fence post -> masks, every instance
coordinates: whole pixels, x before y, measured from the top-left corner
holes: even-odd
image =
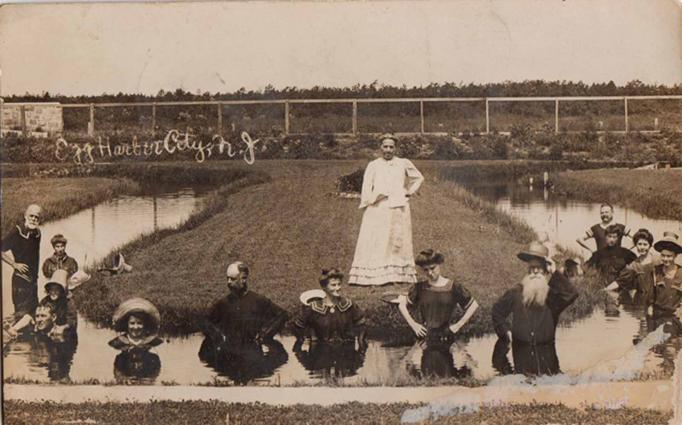
[[[354,100],[352,104],[353,109],[352,110],[352,132],[355,136],[356,135],[358,130],[357,121],[357,115],[358,107],[357,100]]]
[[[420,132],[423,134],[425,132],[424,113],[424,101],[422,100],[420,100]]]
[[[489,134],[490,132],[490,125],[489,106],[489,100],[486,96],[485,101],[485,110],[486,130],[486,134]]]
[[[222,103],[218,101],[217,108],[217,119],[218,125],[217,123],[218,128],[218,132],[221,136],[222,134],[223,127],[222,116]]]
[[[290,132],[290,106],[289,101],[285,101],[285,133],[287,136]]]
[[[28,136],[28,132],[26,118],[26,112],[25,105],[21,105],[20,110],[20,122],[23,136],[26,137]]]
[[[88,136],[92,137],[94,134],[95,129],[94,114],[94,104],[91,103],[89,109],[89,114],[90,120],[88,126]]]
[[[151,124],[152,128],[152,137],[155,137],[156,133],[156,107],[157,105],[155,101],[152,105],[152,120]]]
[[[628,106],[628,98],[626,97],[624,97],[624,115],[625,131],[626,133],[629,132],[629,125]]]
[[[555,133],[559,133],[559,98],[555,99]]]

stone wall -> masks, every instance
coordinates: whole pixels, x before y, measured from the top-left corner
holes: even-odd
[[[3,134],[4,133],[24,130],[24,124],[27,132],[31,133],[35,132],[46,133],[50,136],[62,133],[63,129],[63,121],[62,108],[60,103],[53,102],[49,103],[4,103],[2,106],[1,126]]]

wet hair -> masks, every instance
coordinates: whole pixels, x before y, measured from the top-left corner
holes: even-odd
[[[335,268],[329,269],[323,269],[320,277],[319,282],[321,287],[326,287],[332,279],[336,279],[343,280],[344,275],[339,269]]]
[[[640,239],[644,239],[645,240],[651,245],[653,244],[653,240],[654,240],[653,236],[647,229],[641,228],[634,234],[632,238],[634,243],[636,244]]]
[[[415,264],[422,268],[434,264],[442,264],[444,261],[444,257],[440,252],[436,252],[432,249],[428,249],[421,251],[418,255],[415,260]]]
[[[601,204],[600,209],[604,207],[607,207],[611,209],[611,211],[614,211],[614,209],[613,205],[607,202],[605,202]]]
[[[619,225],[615,224],[610,224],[612,225],[607,226],[605,230],[605,235],[614,234],[616,234],[619,238],[623,236],[623,231],[621,227]]]

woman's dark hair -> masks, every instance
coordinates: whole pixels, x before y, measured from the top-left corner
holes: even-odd
[[[329,269],[323,269],[319,281],[321,287],[326,287],[331,279],[339,279],[343,281],[344,275],[339,269],[335,268]]]
[[[641,228],[633,235],[633,243],[637,243],[639,239],[644,239],[651,245],[653,244],[653,240],[654,240],[653,236],[647,229]]]
[[[442,264],[444,261],[444,256],[440,253],[436,252],[432,249],[427,249],[420,252],[415,260],[416,265],[420,267],[425,267],[434,264]]]
[[[144,329],[143,333],[146,337],[148,335],[152,332],[153,324],[150,315],[140,311],[133,311],[125,315],[124,319],[126,334],[128,331],[128,324],[131,316],[133,316],[139,319],[143,322]]]
[[[612,234],[616,234],[619,238],[623,236],[623,231],[621,227],[617,224],[612,224],[608,226],[607,226],[605,230],[605,235]]]

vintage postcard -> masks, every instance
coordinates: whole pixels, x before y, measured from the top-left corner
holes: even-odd
[[[2,417],[5,424],[579,424],[681,424],[682,306],[682,3],[678,0],[530,0],[376,1],[213,1],[1,4],[0,9],[0,129],[2,296]]]

